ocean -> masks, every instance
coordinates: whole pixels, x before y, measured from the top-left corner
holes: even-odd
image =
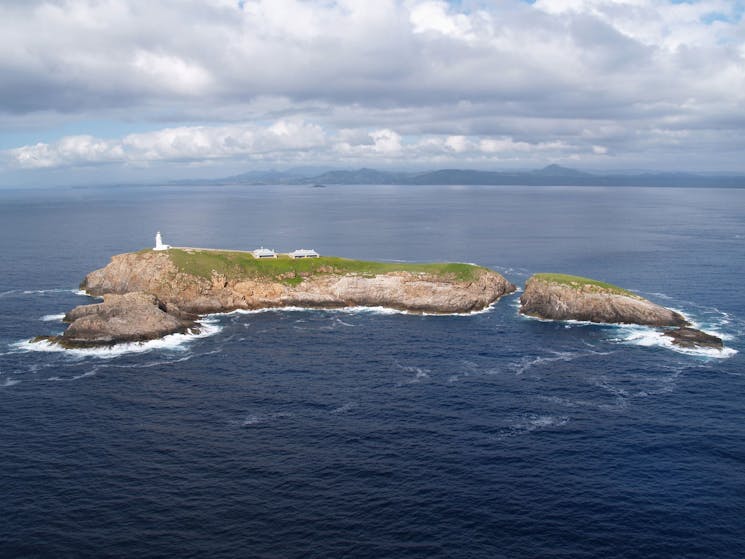
[[[518,558],[740,558],[745,556],[745,249],[745,189],[541,187],[307,186],[174,187],[166,186],[0,190],[0,557]],[[373,260],[473,262],[495,269],[520,287],[535,272],[564,272],[615,283],[683,313],[703,329],[724,337],[726,351],[684,351],[668,345],[653,330],[639,327],[545,322],[518,316],[518,293],[504,298],[487,311],[467,316],[420,316],[375,309],[328,311],[294,309],[206,316],[201,334],[100,350],[47,351],[29,338],[63,332],[62,313],[77,305],[96,301],[77,291],[84,274],[107,263],[111,255],[151,247],[157,229],[171,245],[242,249],[263,246],[283,251],[309,247],[323,254]]]

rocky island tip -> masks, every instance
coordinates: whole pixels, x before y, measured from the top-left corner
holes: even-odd
[[[525,289],[520,298],[520,314],[548,320],[571,320],[597,323],[626,324],[671,328],[663,332],[673,343],[682,347],[693,348],[697,347],[722,349],[723,344],[721,339],[692,328],[686,318],[678,312],[656,304],[626,289],[604,282],[584,277],[553,273],[534,274],[526,283]]]
[[[383,307],[415,313],[450,314],[475,312],[483,309],[517,288],[496,272],[476,265],[455,263],[422,264],[373,262],[318,255],[308,250],[281,255],[267,249],[259,249],[254,252],[170,247],[161,250],[162,243],[154,249],[116,255],[107,266],[88,274],[80,286],[89,294],[104,297],[103,303],[78,307],[65,316],[70,325],[61,336],[47,339],[67,347],[85,347],[159,338],[169,334],[196,330],[198,315],[269,308],[298,307],[322,309],[352,307]]]

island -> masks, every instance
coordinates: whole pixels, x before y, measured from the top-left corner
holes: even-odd
[[[710,348],[723,349],[722,339],[693,328],[682,314],[652,302],[632,292],[617,286],[585,277],[553,273],[534,274],[526,283],[524,291],[520,298],[520,314],[546,320],[566,321],[571,320],[596,323],[629,324],[665,328],[663,332],[676,345],[689,348]]]
[[[113,256],[108,266],[87,274],[80,287],[90,295],[104,298],[102,303],[76,307],[64,317],[71,324],[62,335],[43,339],[71,348],[150,340],[174,333],[197,332],[199,315],[245,310],[290,307],[329,309],[349,307],[382,307],[414,313],[448,314],[469,313],[485,309],[504,295],[515,291],[516,287],[495,271],[474,264],[456,263],[425,264],[373,262],[318,255],[315,251],[302,249],[284,255],[263,248],[252,251],[235,251],[192,248],[174,248],[156,241],[156,248]]]

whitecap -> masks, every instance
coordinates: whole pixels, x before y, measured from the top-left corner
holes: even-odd
[[[663,332],[649,327],[637,326],[628,326],[622,325],[617,327],[621,336],[610,339],[614,342],[635,345],[643,347],[659,347],[671,350],[682,354],[703,357],[721,359],[729,358],[738,353],[735,349],[727,347],[722,349],[708,348],[688,348],[682,347],[674,343],[672,339],[664,335]]]
[[[7,378],[1,383],[0,384],[0,388],[3,388],[13,386],[18,384],[22,381],[15,379]]]
[[[247,315],[277,312],[319,312],[353,314],[396,315],[428,316],[441,317],[462,316],[466,317],[491,312],[498,301],[496,301],[482,309],[463,313],[435,313],[421,312],[397,309],[383,306],[354,306],[334,308],[305,307],[293,306],[271,307],[256,309],[237,309],[223,313],[211,313],[204,316],[218,316]]]
[[[53,289],[29,290],[24,290],[22,293],[26,295],[35,294],[43,295],[51,293],[66,293],[75,292],[78,290],[72,290],[68,288],[51,288]]]
[[[582,351],[566,352],[553,351],[551,356],[537,356],[533,357],[529,356],[524,357],[517,362],[511,363],[508,366],[514,370],[516,375],[521,375],[531,368],[548,363],[557,362],[565,362],[584,357],[595,355],[608,355],[613,352]]]
[[[0,298],[1,298],[17,293],[17,290],[10,290],[6,291],[0,292]]]
[[[41,321],[51,322],[52,321],[62,321],[65,316],[65,312],[60,314],[51,314],[45,315],[40,318]]]
[[[98,369],[93,367],[93,369],[84,373],[70,377],[51,377],[46,380],[50,381],[72,381],[97,375]]]
[[[186,343],[192,340],[211,336],[222,330],[222,326],[218,324],[214,320],[204,319],[199,321],[200,331],[196,333],[176,334],[171,334],[161,338],[144,342],[121,343],[110,346],[91,348],[67,349],[57,344],[45,340],[36,342],[30,341],[22,341],[11,345],[19,351],[28,352],[62,352],[67,355],[78,357],[92,357],[108,359],[131,353],[142,353],[158,349],[184,351]]]
[[[413,375],[403,382],[399,382],[396,386],[401,386],[411,384],[419,383],[430,378],[431,370],[414,366],[404,366],[397,364],[396,366],[401,370],[406,373],[413,373]]]
[[[563,426],[569,422],[569,416],[558,416],[546,414],[540,415],[530,415],[516,421],[509,427],[503,430],[497,437],[497,439],[503,439],[520,435],[528,434],[536,431],[559,427]]]
[[[351,403],[346,403],[341,406],[330,411],[331,414],[339,414],[347,412],[357,407],[358,406],[354,403],[349,402]]]
[[[292,414],[283,412],[277,412],[279,413],[260,414],[250,415],[240,422],[238,422],[238,425],[244,427],[249,427],[263,424],[286,418],[292,417]]]

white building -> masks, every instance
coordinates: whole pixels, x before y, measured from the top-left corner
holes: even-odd
[[[289,253],[289,257],[293,259],[310,258],[318,258],[319,254],[314,250],[310,249],[299,249]]]
[[[251,252],[254,258],[260,259],[271,258],[277,258],[277,253],[273,250],[262,247]]]
[[[169,246],[171,245],[164,244],[162,241],[162,237],[160,232],[159,231],[156,233],[155,242],[155,247],[152,249],[155,251],[163,251],[167,250],[172,247]]]

